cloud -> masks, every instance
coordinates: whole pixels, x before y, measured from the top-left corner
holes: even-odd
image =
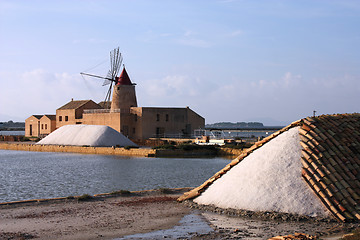
[[[212,46],[213,45],[209,42],[201,39],[189,38],[185,38],[187,39],[179,39],[177,42],[182,45],[190,46],[195,47],[208,48]]]
[[[233,37],[241,35],[244,33],[242,30],[236,30],[232,32],[228,35],[231,37]]]
[[[33,70],[13,75],[5,72],[0,72],[1,84],[2,89],[6,89],[6,91],[3,90],[0,95],[0,103],[1,101],[0,113],[25,119],[29,116],[35,114],[48,114],[55,113],[56,109],[60,107],[73,98],[76,99],[85,99],[102,100],[101,82],[88,79],[83,80],[79,74],[59,73],[52,73],[42,69],[33,69]]]
[[[176,40],[177,43],[181,45],[189,46],[194,47],[207,48],[211,47],[213,44],[210,42],[198,37],[199,34],[197,32],[190,30],[186,30],[180,38]]]
[[[75,39],[71,42],[74,44],[80,44],[87,43],[94,44],[105,43],[109,43],[109,41],[105,39],[91,38],[87,38],[89,39]]]
[[[191,99],[196,99],[201,97],[203,84],[199,78],[195,78],[184,75],[168,75],[158,79],[152,79],[144,80],[142,84],[137,89],[138,95],[142,102],[144,102],[144,105],[159,106],[184,106],[189,105]]]

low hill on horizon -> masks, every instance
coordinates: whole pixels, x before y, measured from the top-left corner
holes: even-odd
[[[217,122],[219,123],[207,124],[206,123],[205,128],[225,128],[229,129],[236,128],[264,128],[264,127],[263,123],[257,122],[238,122],[234,123],[230,122]]]

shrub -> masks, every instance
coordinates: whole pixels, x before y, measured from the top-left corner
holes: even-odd
[[[92,197],[94,196],[92,196],[88,194],[84,194],[82,195],[78,197],[77,196],[78,201],[88,201],[94,198]]]
[[[110,193],[113,195],[127,195],[131,194],[131,192],[127,190],[120,190],[118,191],[114,191]]]
[[[154,147],[152,148],[155,149],[168,149],[173,150],[177,149],[177,147],[173,145],[169,144],[165,144],[167,145],[162,145]]]

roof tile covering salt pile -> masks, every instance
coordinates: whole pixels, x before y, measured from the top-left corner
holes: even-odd
[[[138,146],[122,134],[111,128],[107,126],[93,125],[66,125],[56,130],[43,139],[36,144],[62,145],[83,146],[95,146],[99,147],[101,146],[105,147],[116,146]]]
[[[300,131],[302,150],[303,177],[328,209],[339,219],[343,221],[360,220],[360,114],[347,114],[343,115],[322,116],[315,118],[309,118],[303,119]]]
[[[200,186],[185,194],[177,200],[181,201],[197,197],[209,187],[216,180],[226,173],[254,151],[286,131],[296,126],[299,126],[300,139],[299,143],[302,148],[301,154],[299,160],[302,164],[302,178],[323,204],[338,220],[345,221],[360,221],[360,131],[360,114],[355,114],[349,114],[327,115],[299,120],[257,143]]]

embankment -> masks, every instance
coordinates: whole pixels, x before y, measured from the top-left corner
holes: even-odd
[[[31,151],[44,152],[64,152],[71,153],[92,154],[115,155],[131,156],[146,157],[203,157],[226,156],[236,156],[240,155],[242,150],[238,149],[224,148],[220,148],[216,151],[204,149],[202,150],[182,150],[178,149],[174,150],[162,149],[140,148],[130,148],[130,149],[114,147],[99,147],[77,146],[49,145],[40,145],[32,143],[6,142],[0,142],[0,149],[5,150]]]
[[[44,152],[66,152],[71,153],[92,154],[115,155],[133,156],[146,157],[154,157],[156,152],[154,149],[144,148],[130,148],[130,149],[111,147],[98,147],[76,146],[50,145],[44,145],[21,143],[0,143],[0,149],[7,150],[31,151]]]

